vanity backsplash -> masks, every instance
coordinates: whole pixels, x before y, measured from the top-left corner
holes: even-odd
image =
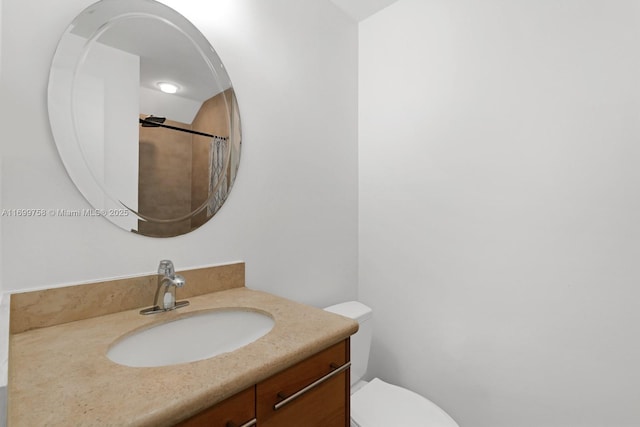
[[[10,333],[15,334],[31,330],[105,315],[131,309],[147,306],[153,301],[157,288],[157,273],[140,276],[64,287],[12,294],[10,304]],[[188,284],[179,290],[179,298],[188,298],[213,292],[237,288],[245,287],[245,262],[179,271]]]

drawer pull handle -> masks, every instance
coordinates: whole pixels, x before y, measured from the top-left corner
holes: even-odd
[[[349,368],[351,364],[350,360],[343,365],[336,368],[336,365],[332,363],[331,367],[335,368],[334,370],[317,380],[300,390],[285,399],[280,392],[277,396],[283,398],[283,400],[275,404],[273,408],[277,410],[281,408],[317,386],[342,372]]]
[[[240,426],[241,427],[251,427],[256,425],[257,421],[257,419],[255,418]],[[226,425],[226,427],[237,427],[237,425],[235,423],[231,422],[227,422]]]

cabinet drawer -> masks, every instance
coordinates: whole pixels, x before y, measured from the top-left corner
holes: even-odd
[[[239,427],[244,425],[255,419],[255,385],[245,390],[178,424],[179,427]]]
[[[257,416],[260,427],[295,427],[343,427],[348,425],[349,417],[348,403],[349,399],[349,369],[345,367],[349,359],[349,341],[345,340],[256,385],[257,401]]]

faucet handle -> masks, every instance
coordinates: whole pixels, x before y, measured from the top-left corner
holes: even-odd
[[[176,274],[174,276],[173,283],[177,288],[181,288],[182,287],[186,284],[186,280],[182,275]]]
[[[158,270],[158,274],[171,277],[175,274],[175,271],[174,266],[171,260],[163,260],[159,262]]]

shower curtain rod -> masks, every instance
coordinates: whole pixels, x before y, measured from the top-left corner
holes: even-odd
[[[225,140],[229,137],[222,137],[202,132],[191,130],[169,125],[163,124],[165,118],[156,117],[154,116],[150,116],[151,118],[156,119],[162,119],[162,122],[152,120],[139,118],[139,123],[143,125],[143,127],[160,127],[178,131],[185,132],[198,135]]]

